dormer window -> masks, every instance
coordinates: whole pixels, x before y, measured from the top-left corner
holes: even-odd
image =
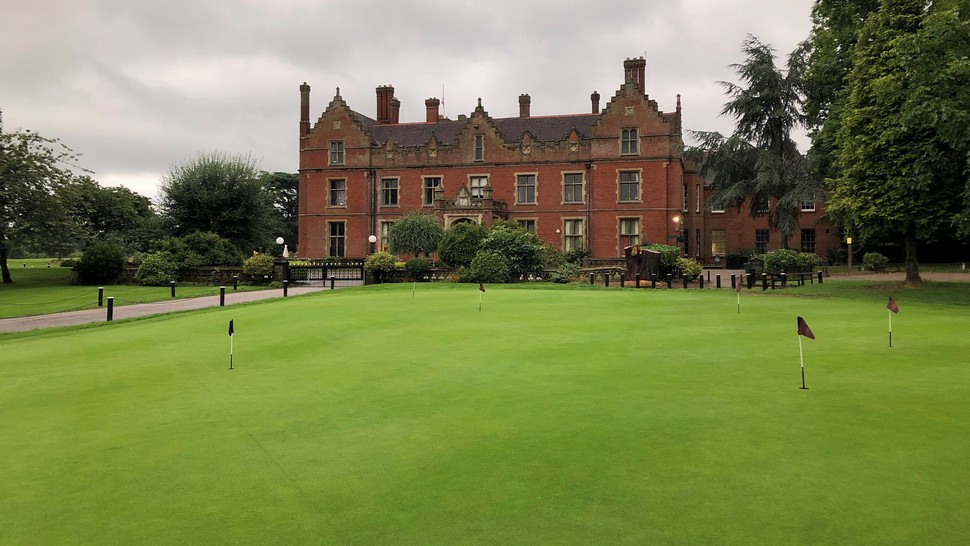
[[[480,135],[474,135],[474,161],[484,161],[484,135],[478,134]]]
[[[620,148],[621,154],[639,154],[639,145],[638,128],[627,128],[621,130]]]

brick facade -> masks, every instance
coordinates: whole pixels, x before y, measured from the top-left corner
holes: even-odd
[[[542,239],[566,250],[575,244],[589,248],[594,257],[618,257],[630,242],[674,244],[682,229],[687,235],[687,254],[713,264],[711,230],[726,230],[725,251],[755,247],[755,230],[767,220],[748,218],[746,211],[718,213],[707,212],[704,182],[683,162],[680,96],[673,112],[664,112],[643,91],[645,61],[641,58],[624,61],[624,82],[601,111],[599,93],[591,94],[590,113],[555,116],[531,116],[531,96],[519,95],[519,117],[493,119],[479,102],[471,114],[452,121],[440,115],[438,98],[426,99],[424,123],[399,123],[401,103],[395,98],[393,86],[379,86],[376,91],[376,120],[351,110],[338,91],[312,127],[309,116],[310,86],[301,85],[299,216],[299,256],[317,258],[333,255],[360,257],[370,252],[369,235],[376,235],[379,248],[387,225],[409,212],[422,211],[434,214],[446,228],[459,221],[475,221],[489,225],[497,218],[510,218],[525,222]],[[816,228],[816,249],[823,255],[826,238]],[[816,212],[804,215],[803,225],[814,224]],[[684,211],[684,187],[689,205]],[[799,241],[790,241],[792,248],[799,248]]]

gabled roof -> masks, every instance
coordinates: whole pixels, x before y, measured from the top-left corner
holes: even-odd
[[[575,114],[571,115],[501,118],[491,120],[497,130],[507,142],[520,139],[525,132],[529,132],[535,141],[555,141],[564,140],[574,128],[583,137],[591,137],[593,124],[598,118],[598,114]],[[456,142],[459,134],[470,120],[442,120],[435,123],[418,123],[380,124],[355,112],[357,116],[367,121],[361,121],[378,145],[382,145],[392,138],[401,146],[419,146],[427,144],[433,136],[442,144],[451,144]]]

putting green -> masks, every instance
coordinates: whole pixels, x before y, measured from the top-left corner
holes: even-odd
[[[52,332],[0,336],[0,515],[0,543],[407,543],[411,544],[878,543],[970,543],[970,375],[966,329],[970,307],[922,301],[917,292],[896,294],[901,313],[893,317],[893,348],[888,348],[886,291],[826,285],[769,295],[744,292],[738,315],[734,291],[634,290],[489,286],[480,312],[477,285],[440,285],[387,285]],[[795,316],[803,315],[817,337],[803,344],[808,391],[801,386]],[[234,319],[233,370],[229,370],[228,320]]]

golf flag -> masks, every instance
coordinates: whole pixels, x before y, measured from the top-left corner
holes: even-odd
[[[229,369],[232,370],[233,368],[233,344],[234,324],[234,320],[230,319],[228,329],[228,334],[230,338],[230,364]]]
[[[485,287],[484,287],[483,283],[480,283],[479,288],[479,297],[480,295],[479,304],[479,310],[481,313],[482,309],[482,297],[485,291]]]
[[[479,288],[479,289],[481,292],[485,292],[486,291],[484,286],[481,282]]]
[[[889,347],[892,347],[892,316],[894,313],[898,313],[899,309],[892,296],[889,296],[889,300],[886,306],[889,311],[888,315],[889,323]]]
[[[736,294],[737,298],[737,312],[739,315],[740,311],[740,304],[741,284],[741,280],[737,279],[735,283]]]
[[[814,335],[804,319],[800,316],[797,316],[797,329],[799,345],[800,362],[802,383],[801,389],[807,389],[805,382],[804,360],[802,346],[802,336],[807,337],[814,340],[815,339]]]

